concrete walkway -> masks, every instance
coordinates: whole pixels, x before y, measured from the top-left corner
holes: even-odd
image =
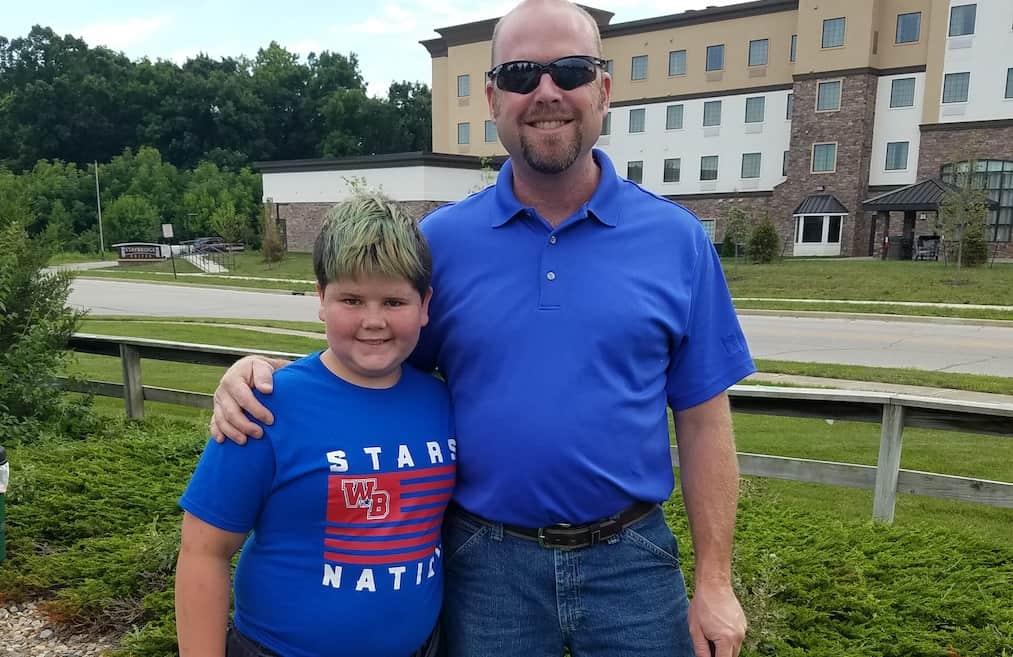
[[[186,261],[208,274],[228,273],[228,269],[220,265],[204,255],[198,254],[190,254],[182,256]]]

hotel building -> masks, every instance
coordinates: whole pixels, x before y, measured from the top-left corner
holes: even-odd
[[[739,205],[753,216],[770,215],[782,236],[785,255],[880,255],[887,234],[907,240],[933,232],[940,186],[923,181],[959,182],[969,175],[988,192],[995,205],[987,217],[986,236],[992,254],[1013,257],[1013,0],[761,0],[615,24],[609,11],[587,8],[599,25],[612,82],[612,101],[598,144],[628,178],[695,211],[716,242],[721,242],[729,206]],[[447,155],[481,157],[505,155],[489,116],[484,91],[494,19],[435,30],[441,37],[422,42],[432,57],[433,152]]]

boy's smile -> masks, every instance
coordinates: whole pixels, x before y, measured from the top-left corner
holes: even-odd
[[[321,360],[334,374],[355,385],[372,388],[389,388],[399,380],[401,364],[415,348],[421,328],[428,322],[428,306],[431,290],[423,299],[410,282],[401,278],[377,275],[363,275],[355,279],[344,279],[330,282],[324,289],[317,290],[320,301],[319,317],[325,323],[328,347]]]

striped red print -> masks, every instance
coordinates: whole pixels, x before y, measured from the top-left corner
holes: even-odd
[[[447,465],[400,472],[370,474],[335,474],[328,477],[327,520],[324,559],[332,562],[365,565],[385,565],[421,559],[432,554],[439,542],[442,516],[450,499],[455,478],[455,465]]]

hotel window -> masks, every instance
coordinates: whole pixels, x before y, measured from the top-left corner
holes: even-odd
[[[761,153],[745,153],[742,155],[741,170],[741,178],[745,179],[760,178],[761,162]]]
[[[457,124],[458,141],[456,142],[460,145],[466,145],[470,143],[470,123],[463,122]]]
[[[713,244],[715,237],[716,219],[700,219],[700,222],[707,235]]]
[[[683,128],[683,120],[684,112],[682,103],[675,105],[668,105],[666,109],[666,130],[675,130]]]
[[[898,14],[897,18],[895,44],[918,42],[920,36],[920,24],[921,12],[913,12],[911,13]]]
[[[765,107],[765,99],[762,95],[758,97],[751,97],[746,99],[745,108],[745,123],[761,123],[764,121]]]
[[[717,180],[718,176],[718,170],[719,156],[715,155],[708,156],[702,156],[700,162],[700,181],[710,181]]]
[[[722,101],[718,100],[716,101],[707,101],[704,103],[703,114],[703,126],[719,126],[721,123],[721,107]]]
[[[952,37],[957,36],[972,35],[975,31],[976,9],[976,4],[965,4],[951,7],[948,36]]]
[[[629,124],[628,128],[630,133],[642,133],[645,129],[645,117],[646,109],[642,108],[629,110]]]
[[[724,47],[723,43],[718,45],[708,46],[706,50],[706,71],[716,71],[724,69]]]
[[[769,44],[768,39],[760,39],[749,41],[748,66],[765,66],[768,62],[768,48]]]
[[[1007,74],[1005,92],[1005,98],[1009,99],[1013,99],[1013,68],[1007,69]]]
[[[788,177],[789,167],[789,150],[783,151],[782,164],[782,176]]]
[[[614,60],[610,59],[606,61],[604,68],[605,72],[609,73],[609,75],[614,75]]]
[[[962,72],[960,73],[951,73],[944,76],[942,103],[947,103],[966,102],[968,98],[969,84],[969,72]]]
[[[601,135],[610,135],[611,113],[612,112],[608,112],[603,119],[602,126]]]
[[[631,64],[631,80],[646,80],[648,72],[648,55],[640,55],[632,57]]]
[[[885,169],[889,171],[896,170],[905,170],[907,165],[909,142],[891,142],[887,143]]]
[[[792,120],[793,100],[793,93],[788,93],[787,96],[785,120]]]
[[[817,96],[817,111],[832,111],[840,109],[841,97],[841,81],[833,81],[829,82],[819,82]]]
[[[686,75],[686,50],[669,51],[668,72],[669,76]]]
[[[643,161],[629,161],[627,165],[627,178],[630,180],[639,184],[643,182]]]
[[[681,158],[670,158],[664,160],[663,178],[663,182],[680,182],[681,172]]]
[[[470,74],[465,74],[457,76],[457,97],[466,97],[470,96]]]
[[[493,142],[497,141],[498,137],[496,125],[494,121],[490,120],[486,120],[484,126],[484,136],[485,142]]]
[[[789,61],[793,63],[796,62],[797,52],[797,34],[792,34],[791,37],[790,42]]]
[[[813,145],[812,156],[812,173],[825,173],[834,172],[836,168],[836,143],[818,143]]]
[[[916,82],[915,78],[899,78],[892,81],[889,107],[893,108],[902,107],[910,107],[914,105],[915,86]]]
[[[823,20],[822,49],[844,46],[845,41],[845,30],[846,20],[843,16],[838,18],[829,19]]]

